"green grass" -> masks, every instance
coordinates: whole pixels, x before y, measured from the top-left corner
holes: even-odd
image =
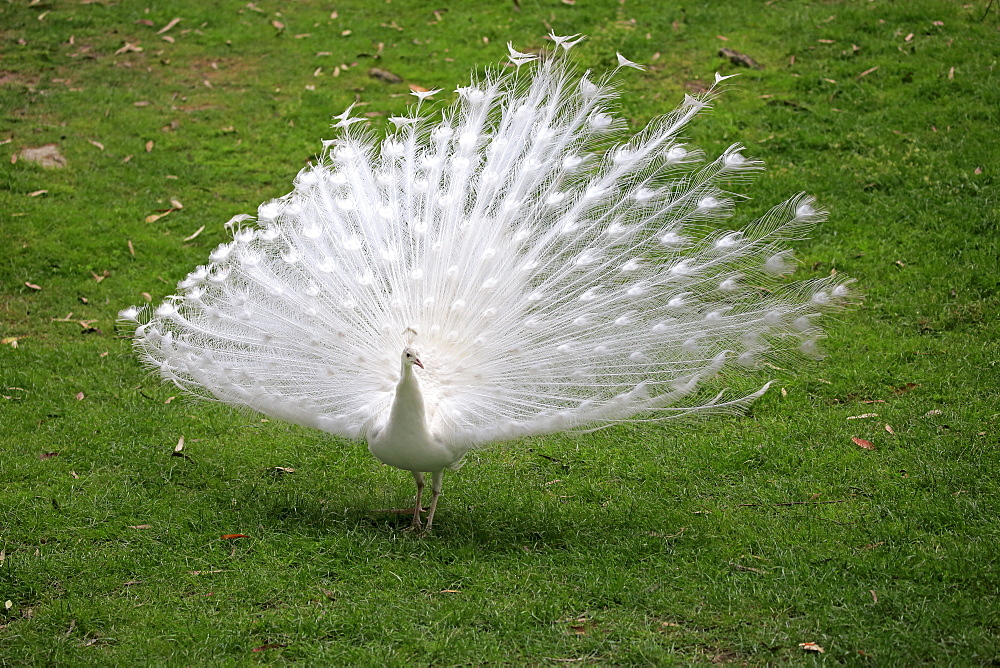
[[[0,233],[0,645],[0,665],[206,665],[301,661],[313,664],[767,664],[834,663],[983,665],[1000,660],[1000,467],[997,453],[1000,357],[997,178],[1000,90],[997,6],[986,1],[658,3],[580,0],[422,4],[415,2],[270,2],[74,3],[17,1],[0,5],[0,142]],[[426,88],[455,86],[505,56],[504,42],[537,47],[549,28],[592,35],[576,56],[581,67],[608,68],[617,50],[651,68],[622,75],[623,111],[637,129],[715,73],[736,71],[716,53],[723,45],[751,55],[766,69],[746,71],[691,135],[712,156],[736,140],[769,164],[734,225],[800,189],[815,194],[832,215],[799,250],[805,276],[841,272],[857,278],[868,298],[829,326],[828,359],[776,375],[778,385],[745,416],[680,427],[644,425],[506,444],[477,454],[460,473],[448,475],[434,534],[422,540],[404,532],[407,519],[377,511],[411,501],[410,475],[377,464],[359,444],[183,398],[144,372],[114,328],[117,310],[150,296],[156,301],[225,238],[224,221],[290,189],[293,175],[318,152],[332,116],[358,98],[378,128],[408,103],[406,84],[388,85],[366,75],[375,64]],[[57,143],[69,166],[49,171],[9,156],[43,143]],[[173,197],[185,207],[149,224],[144,218],[171,207]],[[166,42],[156,32],[174,17],[182,17]],[[822,656],[799,649],[804,641],[822,645]],[[875,450],[859,449],[851,437],[870,439]],[[170,456],[181,436],[187,457]],[[143,49],[114,55],[128,41]]]

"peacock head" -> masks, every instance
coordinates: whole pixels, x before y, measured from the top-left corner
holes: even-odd
[[[403,350],[401,360],[404,369],[408,366],[416,365],[423,369],[425,368],[423,364],[420,360],[417,351],[413,348],[407,345]]]

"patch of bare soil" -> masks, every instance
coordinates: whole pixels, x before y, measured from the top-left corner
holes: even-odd
[[[66,166],[67,162],[56,144],[48,144],[38,147],[26,147],[21,150],[18,155],[18,160],[23,160],[37,164],[45,168],[61,168]]]

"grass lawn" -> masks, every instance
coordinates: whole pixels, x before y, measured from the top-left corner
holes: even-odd
[[[609,0],[423,3],[400,0],[91,2],[13,0],[0,10],[0,665],[216,665],[302,661],[314,664],[765,664],[984,665],[1000,661],[1000,241],[997,170],[1000,166],[1000,6],[987,0],[664,2]],[[184,397],[143,370],[114,325],[119,309],[163,296],[225,239],[225,221],[287,191],[296,172],[318,155],[333,116],[355,100],[377,129],[410,103],[408,84],[441,89],[446,103],[475,71],[505,59],[508,39],[522,49],[541,47],[548,31],[591,35],[574,53],[580,68],[612,69],[616,50],[649,68],[621,72],[622,112],[635,131],[720,72],[743,74],[690,134],[711,157],[738,140],[769,165],[732,223],[739,226],[796,191],[807,190],[832,214],[798,250],[802,277],[840,272],[857,278],[866,301],[828,324],[827,359],[774,374],[775,386],[748,414],[689,425],[641,425],[508,443],[476,453],[460,472],[448,475],[433,535],[420,539],[404,531],[409,518],[379,511],[412,503],[410,474],[380,465],[362,445]],[[65,165],[44,169],[23,151],[54,144]],[[717,53],[722,46],[747,54],[764,69],[738,68]],[[372,66],[395,73],[402,84],[370,77]]]

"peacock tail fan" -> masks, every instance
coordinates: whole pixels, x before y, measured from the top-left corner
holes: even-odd
[[[788,283],[796,264],[787,243],[802,238],[824,215],[807,195],[796,194],[741,231],[721,231],[708,223],[729,217],[739,196],[724,188],[763,169],[737,143],[709,162],[678,135],[716,94],[723,76],[706,93],[686,96],[678,107],[630,137],[613,110],[617,96],[610,77],[576,72],[566,53],[581,38],[550,35],[556,46],[541,57],[509,49],[513,68],[498,69],[456,90],[457,98],[439,116],[422,116],[420,102],[382,138],[365,128],[347,111],[336,117],[337,138],[324,142],[324,160],[299,172],[292,193],[259,206],[255,225],[233,219],[233,240],[220,246],[155,310],[130,308],[120,315],[134,327],[134,346],[145,363],[182,389],[345,437],[362,438],[389,419],[403,346],[418,346],[425,367],[419,377],[430,428],[442,441],[475,445],[515,437],[641,419],[662,419],[741,408],[758,396],[707,399],[695,390],[714,374],[743,375],[798,355],[815,356],[822,333],[816,320],[852,300],[843,277]],[[638,67],[619,55],[619,67]]]

